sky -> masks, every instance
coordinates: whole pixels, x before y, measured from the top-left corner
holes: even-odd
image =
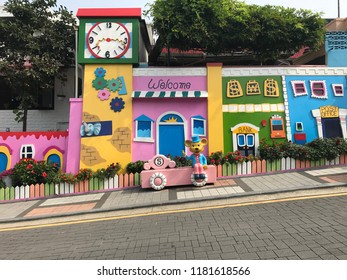
[[[347,17],[347,0],[244,0],[244,2],[248,4],[267,5],[265,4],[297,8],[309,9],[315,12],[323,12],[323,18],[334,18],[338,16],[338,2],[340,2],[340,17]],[[100,1],[92,0],[57,0],[57,4],[65,6],[76,15],[78,8],[134,8],[132,7],[142,8],[142,12],[148,8],[145,7],[147,3],[152,3],[156,0],[98,0]],[[0,0],[0,5],[7,1],[5,0]]]

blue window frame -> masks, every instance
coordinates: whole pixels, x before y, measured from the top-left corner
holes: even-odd
[[[191,131],[192,135],[205,136],[206,136],[206,119],[201,116],[195,116],[191,117]]]
[[[153,125],[154,121],[148,117],[143,114],[144,115],[142,115],[135,119],[135,136],[134,141],[141,142],[154,142],[153,133]]]

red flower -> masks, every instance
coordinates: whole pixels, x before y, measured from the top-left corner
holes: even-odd
[[[27,167],[27,171],[28,170],[32,169],[33,165],[32,164],[28,164],[30,165],[27,165],[26,169]]]
[[[42,175],[43,178],[46,178],[47,177],[47,173],[45,172],[43,172]]]

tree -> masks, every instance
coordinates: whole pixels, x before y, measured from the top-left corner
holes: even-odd
[[[153,26],[159,36],[158,42],[165,47],[177,48],[183,50],[200,48],[208,53],[218,54],[238,50],[247,50],[253,52],[260,63],[274,60],[284,53],[288,54],[298,51],[301,47],[306,46],[315,49],[323,42],[324,34],[324,22],[320,15],[307,10],[299,10],[275,6],[264,6],[250,5],[234,0],[156,0],[145,13],[153,18]]]
[[[4,10],[13,15],[13,17],[0,19],[0,74],[5,76],[5,80],[11,88],[15,89],[18,103],[18,109],[14,110],[17,122],[23,122],[23,131],[26,131],[27,123],[27,114],[28,110],[36,106],[37,99],[34,93],[35,88],[45,89],[54,87],[54,77],[65,78],[63,68],[73,65],[74,57],[74,51],[73,53],[75,31],[74,30],[76,23],[72,13],[68,11],[66,7],[61,6],[57,7],[56,0],[8,0],[4,6]]]
[[[268,5],[264,6],[251,5],[248,7],[249,13],[249,22],[246,33],[249,35],[246,44],[254,53],[257,59],[261,64],[268,61],[271,63],[283,54],[287,55],[296,52],[304,46],[313,49],[317,49],[323,42],[325,32],[324,29],[324,21],[319,14],[310,12],[311,11],[300,9],[286,8],[279,6],[272,6]]]

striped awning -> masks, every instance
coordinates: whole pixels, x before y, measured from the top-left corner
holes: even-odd
[[[208,95],[207,91],[134,91],[132,95],[133,98],[199,98],[208,97]]]

